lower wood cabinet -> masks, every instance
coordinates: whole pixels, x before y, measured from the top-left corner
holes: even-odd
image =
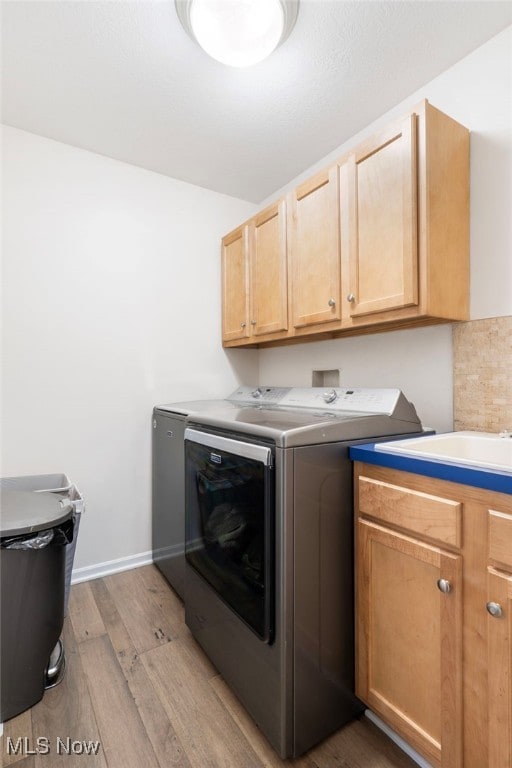
[[[489,761],[492,768],[503,766],[512,766],[512,511],[505,512],[497,505],[488,511],[488,523],[487,616],[489,719]]]
[[[512,496],[371,465],[355,463],[356,538],[356,693],[364,702],[433,765],[442,768],[512,768]]]
[[[489,734],[489,765],[495,768],[512,766],[512,573],[501,573],[489,567],[488,572],[487,634],[488,650],[487,656],[488,672]]]
[[[462,690],[461,686],[462,566],[461,557],[361,519],[358,523],[358,566],[357,581],[360,586],[358,605],[358,644],[357,693],[413,746],[435,764],[457,767],[462,763],[461,716]]]

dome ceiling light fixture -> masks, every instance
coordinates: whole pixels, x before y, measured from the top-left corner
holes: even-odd
[[[225,65],[237,67],[245,67],[258,63],[270,55],[289,35],[297,19],[299,0],[175,0],[177,14],[184,28],[191,38],[203,48],[208,55]]]

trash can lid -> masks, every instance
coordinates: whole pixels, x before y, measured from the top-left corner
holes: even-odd
[[[51,493],[41,493],[30,491],[14,491],[0,488],[0,537],[15,536],[23,534],[36,532],[54,527],[68,519],[72,513],[74,507],[67,498],[63,498]]]

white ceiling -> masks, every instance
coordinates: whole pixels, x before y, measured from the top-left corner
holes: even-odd
[[[301,0],[298,21],[288,40],[268,60],[248,69],[231,69],[209,58],[185,33],[177,18],[173,0],[126,2],[4,0],[2,4],[3,68],[3,123],[250,201],[259,202],[512,22],[512,2],[411,0],[407,2]]]

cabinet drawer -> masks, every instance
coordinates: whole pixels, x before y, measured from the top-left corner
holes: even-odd
[[[359,476],[358,480],[359,512],[385,522],[407,530],[419,535],[459,548],[461,544],[461,527],[462,503],[397,486],[363,476]]]
[[[488,512],[488,549],[489,559],[499,565],[503,565],[512,568],[512,515],[502,512],[490,509]]]

